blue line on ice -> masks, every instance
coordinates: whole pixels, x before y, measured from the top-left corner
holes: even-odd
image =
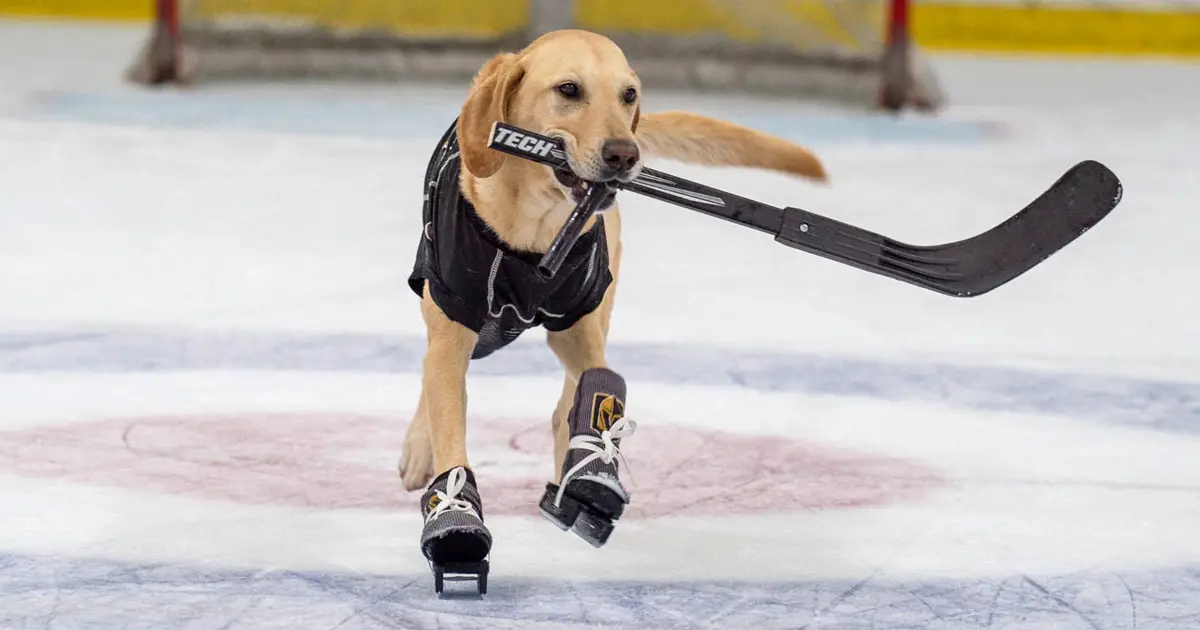
[[[797,353],[776,353],[691,346],[617,343],[609,347],[608,359],[629,381],[744,388],[762,391],[943,403],[968,409],[1045,413],[1189,434],[1200,434],[1200,384],[980,366],[901,362]],[[147,372],[194,370],[267,370],[418,373],[425,342],[421,336],[260,332],[207,332],[154,329],[126,329],[36,333],[0,333],[0,374],[46,371]],[[472,365],[472,376],[558,376],[557,361],[540,342],[522,340],[505,351]]]

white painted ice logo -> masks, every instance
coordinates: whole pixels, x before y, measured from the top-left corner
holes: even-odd
[[[502,143],[525,152],[544,157],[548,156],[554,147],[554,143],[543,140],[509,129],[497,127],[494,142],[498,144]]]

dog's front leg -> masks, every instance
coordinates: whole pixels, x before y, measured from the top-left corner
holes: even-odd
[[[559,481],[570,437],[568,418],[581,374],[588,369],[607,367],[605,355],[606,336],[602,323],[602,312],[595,312],[584,317],[573,326],[565,331],[547,332],[548,345],[559,360],[564,370],[564,383],[560,398],[552,417],[552,433],[554,437],[554,481]]]
[[[451,319],[435,304],[426,288],[422,302],[422,312],[427,330],[427,348],[423,363],[422,380],[422,401],[432,449],[434,473],[439,475],[459,466],[469,468],[466,447],[466,375],[471,355],[477,341],[477,334]]]
[[[433,477],[434,470],[432,445],[430,434],[429,421],[425,406],[423,393],[418,396],[418,406],[404,439],[402,456],[399,463],[399,471],[405,490],[410,491],[424,488]]]
[[[428,343],[422,371],[422,408],[427,425],[434,469],[437,474],[422,497],[420,507],[424,522],[421,539],[421,550],[439,577],[445,572],[468,572],[486,576],[486,559],[490,551],[491,536],[483,521],[483,509],[474,474],[469,468],[466,445],[466,372],[478,337],[474,332],[448,318],[434,302],[427,287],[423,295],[422,310],[428,333]],[[485,577],[480,577],[481,590],[485,590]]]
[[[633,433],[634,424],[624,417],[625,383],[621,376],[606,367],[604,354],[605,334],[601,311],[583,318],[570,329],[549,335],[549,345],[563,364],[566,374],[563,393],[553,419],[559,482],[548,484],[540,504],[543,514],[562,529],[570,529],[595,547],[604,545],[631,497],[619,479],[618,457],[621,440]]]

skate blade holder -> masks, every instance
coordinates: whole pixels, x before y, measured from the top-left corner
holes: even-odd
[[[610,516],[594,510],[564,493],[561,501],[557,507],[554,502],[558,492],[558,484],[548,483],[539,506],[543,515],[563,531],[571,531],[594,547],[599,548],[606,543],[614,528],[613,520]]]
[[[443,594],[445,581],[462,582],[472,581],[476,582],[478,595],[483,595],[487,593],[487,580],[489,568],[489,561],[485,559],[477,562],[464,562],[430,563],[434,576],[435,590],[439,595]]]

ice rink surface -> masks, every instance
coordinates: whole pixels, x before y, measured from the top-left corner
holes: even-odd
[[[470,368],[469,441],[495,543],[489,595],[437,598],[419,550],[417,496],[400,488],[394,466],[415,402],[424,337],[416,299],[405,286],[420,230],[420,180],[433,144],[458,110],[462,87],[208,87],[188,93],[152,93],[120,84],[119,76],[143,36],[139,29],[0,22],[0,628],[667,628],[1196,629],[1200,623],[1200,205],[1200,66],[1149,62],[936,59],[954,105],[940,117],[893,120],[764,100],[648,93],[647,110],[685,107],[747,123],[809,144],[825,159],[833,183],[818,187],[771,174],[654,163],[656,167],[774,204],[800,206],[916,243],[955,240],[989,227],[1021,208],[1078,160],[1101,159],[1124,179],[1125,201],[1108,219],[1044,264],[991,294],[963,301],[929,293],[775,245],[767,236],[623,193],[625,254],[608,359],[629,380],[629,413],[640,425],[627,446],[634,502],[608,546],[598,551],[540,518],[535,505],[551,467],[549,417],[562,381],[539,333]]]

